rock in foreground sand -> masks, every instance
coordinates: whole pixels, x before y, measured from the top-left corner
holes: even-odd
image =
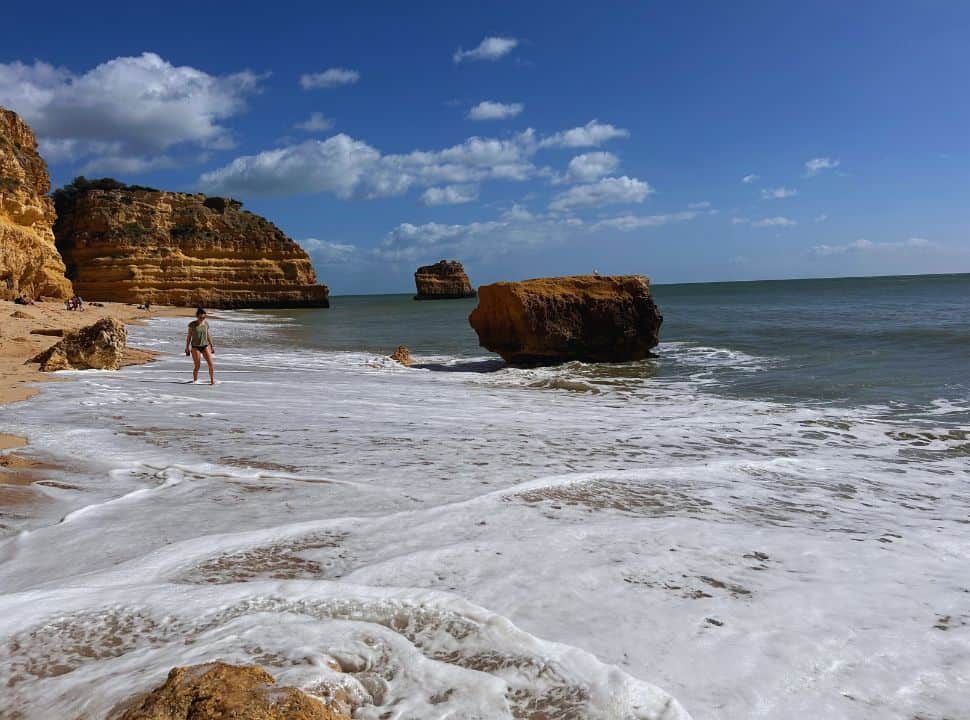
[[[99,320],[94,324],[69,333],[54,346],[34,357],[31,361],[41,363],[40,371],[47,372],[62,370],[103,369],[117,370],[121,365],[127,341],[127,334],[124,324],[113,318],[107,317]]]
[[[258,666],[238,666],[217,662],[198,666],[172,668],[164,684],[154,690],[122,715],[122,720],[349,720],[349,716],[336,712],[321,701],[293,687],[276,687],[274,677]]]
[[[456,261],[442,260],[432,265],[419,267],[415,274],[415,282],[417,291],[414,300],[453,299],[475,297],[476,293],[461,263]]]
[[[650,293],[648,279],[642,276],[599,276],[594,275],[534,279],[521,282],[502,282],[479,287],[479,304],[469,317],[469,322],[478,335],[481,346],[499,354],[510,364],[527,366],[559,363],[572,360],[592,362],[622,362],[646,358],[659,341],[658,334],[663,318]]]

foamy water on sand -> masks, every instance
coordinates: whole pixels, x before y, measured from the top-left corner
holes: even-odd
[[[662,360],[681,369],[665,374],[655,361],[604,369],[576,364],[537,370],[509,370],[491,358],[449,353],[418,355],[419,368],[407,370],[374,353],[312,349],[281,342],[299,321],[278,314],[230,313],[218,322],[220,385],[186,385],[186,360],[176,355],[117,373],[84,372],[7,413],[8,429],[32,437],[31,452],[62,465],[43,489],[45,501],[3,519],[7,535],[0,543],[0,682],[4,690],[3,717],[104,717],[117,703],[160,682],[170,667],[218,659],[262,664],[284,683],[326,693],[338,683],[360,700],[359,718],[731,718],[954,718],[963,715],[970,686],[969,434],[963,422],[968,404],[949,396],[908,414],[887,403],[817,404],[729,396],[718,391],[719,371],[756,378],[778,357],[680,340],[661,345]],[[134,343],[177,353],[183,322],[162,319],[132,331]]]

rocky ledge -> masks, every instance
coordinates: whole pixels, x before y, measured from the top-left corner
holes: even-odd
[[[478,335],[481,346],[502,356],[509,364],[524,366],[552,364],[575,360],[591,362],[622,362],[647,358],[659,341],[658,334],[663,318],[650,293],[648,279],[642,276],[600,276],[595,275],[534,279],[521,282],[502,282],[479,287],[479,304],[469,317],[469,322]]]
[[[64,370],[102,369],[117,370],[121,366],[127,343],[127,333],[124,324],[113,318],[105,317],[91,325],[63,335],[63,340],[28,361],[40,363],[40,370],[44,372]],[[55,331],[39,331],[46,335]]]
[[[271,674],[256,666],[239,666],[217,662],[203,665],[173,668],[164,684],[142,698],[137,699],[121,716],[121,720],[349,720],[350,716],[330,707],[320,700],[292,687],[277,687]]]
[[[432,265],[419,267],[415,274],[415,281],[417,292],[414,300],[453,299],[475,297],[477,293],[471,284],[461,262],[442,260]]]
[[[80,178],[53,194],[58,216],[53,231],[76,291],[87,300],[202,306],[218,308],[257,307],[329,307],[329,288],[318,283],[307,253],[271,222],[241,208],[241,203],[230,199],[128,186],[110,179],[90,181]]]
[[[56,249],[53,235],[54,207],[49,197],[50,181],[46,165],[38,153],[35,135],[16,113],[0,107],[0,299],[13,299],[22,295],[34,299],[44,296],[63,298],[72,295],[71,285],[65,276],[65,267]]]

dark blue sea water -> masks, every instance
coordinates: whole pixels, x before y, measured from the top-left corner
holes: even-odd
[[[939,408],[941,403],[970,404],[970,274],[934,276],[910,276],[656,285],[652,289],[665,317],[658,359],[628,365],[576,368],[588,376],[696,377],[699,372],[708,375],[711,391],[741,397],[819,403],[886,405],[917,414]],[[477,300],[414,302],[410,295],[335,296],[330,311],[285,312],[297,322],[283,327],[284,341],[323,350],[389,352],[401,343],[417,355],[474,358],[487,355],[466,320]],[[959,412],[949,417],[963,422],[970,418]]]

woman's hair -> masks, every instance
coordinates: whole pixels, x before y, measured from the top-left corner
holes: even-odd
[[[196,316],[207,314],[204,308],[200,307],[199,306],[196,310]]]

